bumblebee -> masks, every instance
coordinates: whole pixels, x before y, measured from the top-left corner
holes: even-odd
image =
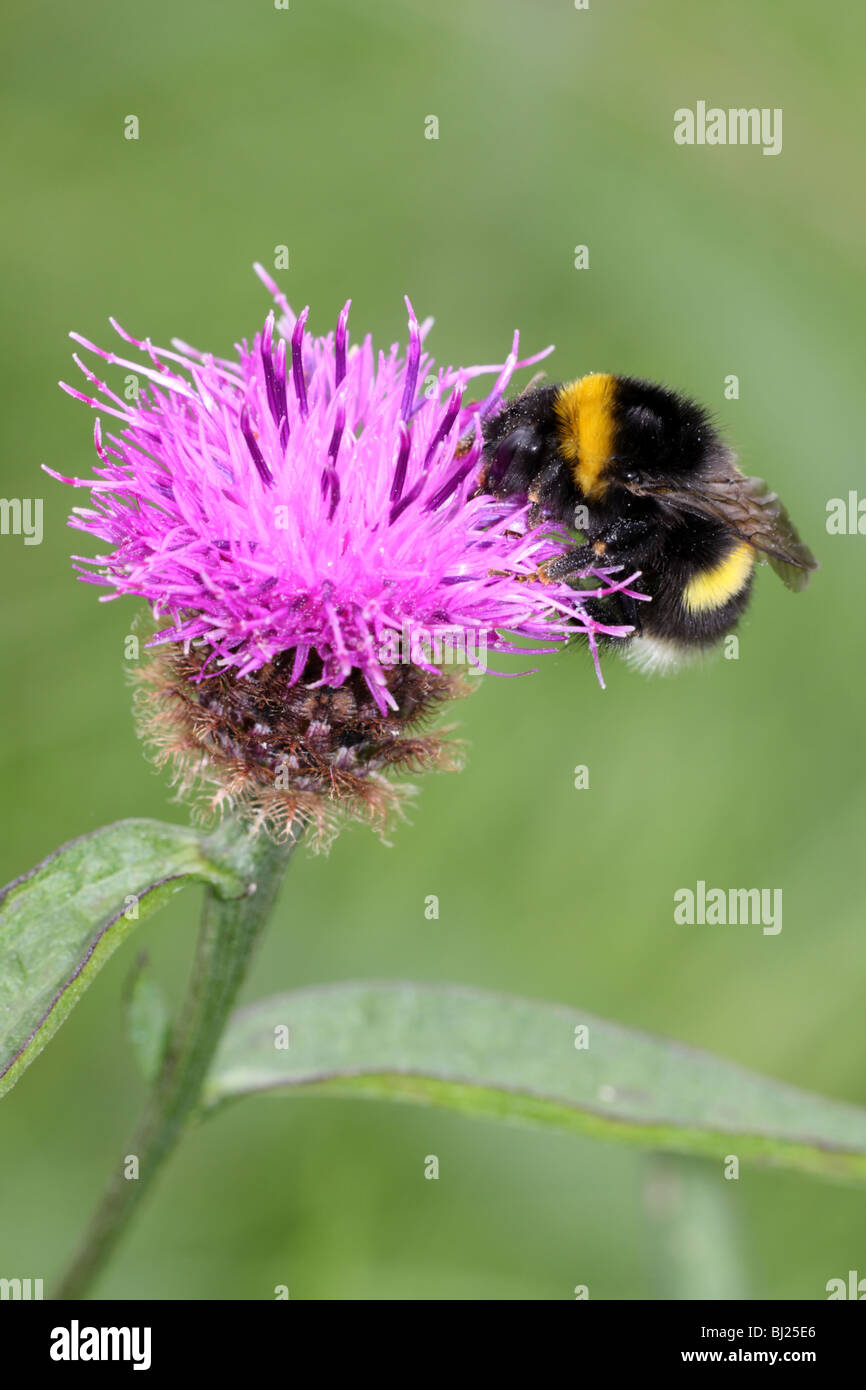
[[[540,569],[537,579],[551,581],[608,565],[641,572],[632,589],[651,597],[651,603],[620,595],[587,603],[594,618],[634,627],[633,635],[616,641],[645,669],[664,669],[701,650],[713,647],[734,628],[749,602],[757,560],[767,561],[790,590],[802,590],[817,562],[799,538],[779,498],[760,479],[743,476],[703,407],[665,387],[628,377],[595,372],[565,384],[531,387],[484,424],[480,489],[498,497],[529,500],[531,526],[547,521],[568,525],[586,539]]]

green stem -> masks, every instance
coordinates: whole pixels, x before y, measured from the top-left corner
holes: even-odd
[[[269,917],[284,870],[302,832],[295,828],[287,841],[277,846],[261,833],[252,842],[247,833],[232,823],[218,837],[236,860],[240,859],[250,889],[243,898],[222,899],[211,889],[207,890],[189,989],[175,1025],[162,1067],[134,1134],[124,1152],[138,1158],[138,1179],[126,1178],[123,1163],[119,1164],[105,1191],[84,1238],[54,1296],[59,1299],[82,1299],[120,1240],[165,1159],[169,1156],[195,1113],[206,1076],[256,946]]]
[[[736,1180],[727,1180],[722,1162],[711,1163],[703,1159],[658,1153],[648,1159],[644,1192],[650,1239],[652,1298],[675,1301],[744,1299],[748,1298],[740,1238]]]

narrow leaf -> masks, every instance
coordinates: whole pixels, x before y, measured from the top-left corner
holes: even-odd
[[[11,1087],[57,1029],[107,959],[135,925],[191,879],[208,883],[223,896],[241,896],[247,889],[237,852],[217,835],[209,838],[189,829],[144,819],[130,819],[110,825],[66,844],[0,892],[0,1096]]]
[[[708,1155],[722,1167],[727,1155],[829,1177],[866,1182],[866,1111],[771,1080],[718,1057],[601,1020],[580,1010],[461,988],[391,983],[348,983],[269,998],[233,1016],[204,1093],[206,1107],[258,1091],[415,1101],[469,1113],[634,1143],[655,1150]]]

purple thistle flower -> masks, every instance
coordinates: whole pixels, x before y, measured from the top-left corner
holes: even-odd
[[[389,658],[397,633],[444,628],[463,632],[466,652],[543,650],[585,632],[597,663],[596,634],[624,632],[599,625],[586,613],[587,590],[528,581],[569,542],[542,529],[527,529],[525,508],[477,492],[482,420],[497,410],[514,372],[547,354],[518,361],[518,335],[504,365],[435,371],[422,345],[429,323],[419,326],[409,303],[409,349],[375,353],[370,338],[349,346],[346,305],[333,334],[317,339],[306,332],[307,308],[297,318],[266,271],[255,267],[282,312],[278,324],[272,311],[251,345],[240,343],[237,361],[222,360],[175,341],[172,352],[135,339],[111,320],[117,334],[144,356],[139,363],[71,335],[88,352],[147,381],[133,401],[123,399],[77,357],[92,394],[62,384],[65,391],[119,422],[111,434],[96,419],[94,480],[51,475],[90,492],[90,507],[75,507],[69,524],[106,542],[110,550],[93,558],[74,557],[83,580],[146,599],[159,626],[150,644],[197,654],[186,679],[238,682],[278,668],[281,689],[339,691],[348,682],[361,702],[365,687],[380,717],[400,713],[400,693]],[[468,383],[486,374],[495,376],[487,395],[471,404],[463,399]],[[411,664],[435,677],[438,665],[413,648]],[[599,570],[597,595],[627,587]]]

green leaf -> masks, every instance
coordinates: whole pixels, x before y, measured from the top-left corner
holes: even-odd
[[[207,1108],[256,1091],[283,1090],[286,1094],[362,1097],[420,1102],[462,1112],[629,1142],[651,1149],[711,1156],[721,1166],[727,1155],[828,1177],[866,1182],[866,1110],[814,1095],[764,1077],[718,1057],[610,1023],[578,1010],[462,988],[390,983],[347,983],[273,997],[235,1014],[225,1034],[203,1096]],[[583,1028],[588,1029],[586,1049],[575,1046]]]
[[[151,1083],[156,1077],[165,1054],[169,1035],[169,1011],[163,991],[150,969],[147,953],[141,952],[126,983],[125,994],[125,1010],[128,1037],[142,1076]]]
[[[0,892],[0,1095],[4,1094],[46,1044],[113,951],[135,926],[190,880],[204,881],[225,897],[238,897],[247,891],[242,848],[219,834],[207,837],[190,829],[144,819],[130,819],[105,827],[66,844]]]

